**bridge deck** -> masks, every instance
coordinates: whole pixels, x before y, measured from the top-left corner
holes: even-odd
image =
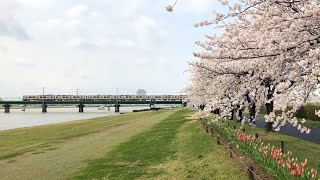
[[[39,105],[44,104],[51,105],[49,104],[55,105],[74,104],[74,105],[83,104],[149,104],[183,104],[183,102],[181,101],[0,101],[0,105],[4,105],[8,104],[9,105],[34,105],[39,104]]]

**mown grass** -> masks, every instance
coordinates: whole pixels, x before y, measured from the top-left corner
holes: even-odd
[[[247,179],[246,170],[240,168],[233,160],[235,159],[230,160],[228,152],[221,146],[217,145],[213,138],[208,134],[206,134],[202,127],[200,122],[196,121],[190,121],[184,124],[179,130],[177,135],[172,145],[173,147],[177,148],[177,152],[175,155],[176,157],[164,164],[159,165],[158,167],[166,171],[160,176],[156,178],[159,179],[215,179],[219,180],[224,179],[228,180],[233,179],[239,179],[237,180]]]
[[[190,114],[189,110],[183,109],[175,113],[156,125],[151,129],[134,137],[128,141],[118,146],[103,158],[88,162],[88,167],[76,174],[72,179],[188,179],[245,179],[243,175],[231,160],[226,160],[226,153],[223,147],[218,147],[214,145],[212,139],[202,130],[198,122],[188,120],[186,116]]]
[[[268,143],[275,146],[276,147],[280,147],[281,140],[282,141],[284,141],[285,147],[284,146],[285,153],[288,149],[289,150],[293,152],[293,156],[298,158],[298,160],[303,161],[304,159],[308,159],[308,162],[311,167],[313,167],[317,168],[320,161],[320,145],[303,140],[293,137],[281,134],[277,132],[273,132],[265,133],[264,128],[253,127],[255,128],[250,127],[246,124],[244,127],[246,132],[250,134],[255,135],[255,133],[258,133],[259,137],[263,142]],[[234,121],[229,120],[228,122],[231,127],[236,126],[236,128],[240,128],[241,124]]]
[[[98,132],[112,126],[120,125],[129,121],[133,121],[138,120],[146,116],[153,114],[161,113],[162,111],[157,112],[147,112],[131,113],[120,115],[110,116],[98,118],[87,120],[75,121],[63,123],[25,128],[18,129],[12,130],[0,131],[0,160],[11,158],[21,155],[25,153],[34,151],[40,148],[49,147],[54,144],[61,143],[67,140],[78,137],[84,136],[89,134]]]

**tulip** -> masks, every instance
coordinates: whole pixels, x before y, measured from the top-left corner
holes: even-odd
[[[295,176],[297,172],[295,171],[297,170],[293,170],[289,173],[293,176]]]
[[[311,177],[314,178],[315,177],[315,173],[312,173]]]
[[[291,165],[288,161],[287,164],[286,164],[288,169],[291,169]]]
[[[311,173],[314,173],[315,171],[315,169],[313,168],[311,168]]]
[[[267,153],[266,151],[265,156],[268,157],[268,152]]]
[[[302,170],[300,169],[298,170],[297,171],[298,175],[301,176],[302,174]]]
[[[282,165],[284,164],[284,159],[283,158],[279,160],[278,159],[278,163]]]
[[[273,154],[273,159],[276,159],[277,158],[277,154]]]
[[[263,153],[263,149],[264,148],[260,147],[259,152],[262,153]]]

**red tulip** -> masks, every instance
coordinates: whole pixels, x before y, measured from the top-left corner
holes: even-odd
[[[277,158],[277,154],[273,154],[273,159],[276,159]]]
[[[308,163],[304,162],[300,164],[302,164],[302,167],[306,167],[308,165],[306,164]]]
[[[315,173],[312,173],[311,177],[314,178],[315,177]]]
[[[286,164],[288,169],[291,169],[291,163],[287,162]]]
[[[278,159],[278,163],[282,165],[284,164],[284,159],[283,158],[279,160]]]
[[[298,170],[297,171],[298,175],[301,176],[302,174],[302,170],[300,169]]]
[[[297,172],[295,171],[297,170],[292,170],[290,174],[294,176],[295,176]]]
[[[266,151],[265,156],[268,157],[268,152],[267,153]]]
[[[263,149],[264,148],[260,147],[259,152],[262,153],[263,153]]]

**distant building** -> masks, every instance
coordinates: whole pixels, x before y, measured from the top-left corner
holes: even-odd
[[[142,89],[138,89],[137,94],[139,96],[146,96],[147,95],[146,90]]]

